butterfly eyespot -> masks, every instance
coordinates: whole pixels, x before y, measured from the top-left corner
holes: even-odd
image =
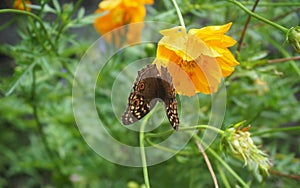
[[[142,90],[146,89],[145,88],[145,83],[143,82],[142,81],[139,85],[139,89]]]
[[[135,106],[139,106],[140,102],[140,99],[136,98],[130,103],[133,104]]]

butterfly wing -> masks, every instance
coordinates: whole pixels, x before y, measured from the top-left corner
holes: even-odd
[[[170,123],[173,129],[178,130],[179,126],[178,108],[178,106],[176,98],[172,98],[174,99],[168,99],[170,100],[166,101],[165,102],[166,113]]]
[[[165,91],[165,96],[164,100],[166,112],[166,114],[173,129],[178,130],[179,126],[178,108],[178,104],[176,98],[176,94],[174,86],[172,80],[172,78],[166,67],[161,66],[161,76],[164,81],[163,83],[163,87]]]
[[[155,65],[151,64],[153,65],[148,65],[144,68],[139,71],[138,70],[138,75],[135,82],[133,87],[134,91],[141,91],[141,90],[138,86],[140,85],[141,81],[147,79],[147,78],[151,78],[160,77],[159,72]]]
[[[139,120],[149,113],[153,107],[148,99],[145,99],[144,96],[140,95],[135,92],[132,92],[129,97],[128,100],[128,104],[127,108],[122,116],[122,122],[124,125],[128,125],[133,123]]]
[[[130,95],[128,99],[128,104],[126,109],[122,117],[122,122],[125,126],[133,123],[139,120],[149,113],[158,101],[162,101],[165,103],[166,113],[170,122],[172,127],[177,131],[179,126],[179,121],[177,107],[176,95],[174,87],[172,82],[172,78],[168,71],[166,67],[161,67],[161,75],[156,66],[152,64],[141,70],[139,72],[133,87],[133,91]]]
[[[128,104],[126,109],[123,115],[122,116],[122,122],[124,125],[128,125],[133,123],[144,117],[144,116],[148,114],[155,105],[157,101],[156,100],[152,100],[152,97],[155,96],[155,92],[156,90],[157,84],[155,84],[155,77],[159,76],[159,73],[156,67],[156,65],[147,65],[147,67],[142,69],[143,70],[138,71],[138,75],[135,82],[133,87],[133,91],[130,95],[128,99]]]
[[[169,83],[170,85],[170,87],[174,88],[171,75],[170,74],[166,67],[162,66],[161,65],[160,71],[161,69],[161,76],[162,80],[163,80]]]

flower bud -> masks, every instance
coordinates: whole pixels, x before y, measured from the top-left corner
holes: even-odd
[[[292,45],[297,52],[300,53],[300,27],[298,26],[290,28],[288,32],[287,33],[287,40],[288,40],[291,45],[292,43]]]
[[[240,129],[241,123],[238,123],[232,127],[228,128],[225,132],[223,140],[223,143],[225,147],[230,149],[228,150],[231,155],[244,161],[244,165],[249,165],[250,168],[259,170],[261,174],[261,175],[265,176],[268,175],[268,172],[270,168],[271,164],[268,158],[268,156],[255,145],[248,130],[250,129],[250,125],[244,128]]]

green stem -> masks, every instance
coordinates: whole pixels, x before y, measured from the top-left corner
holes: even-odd
[[[25,1],[26,0],[22,0],[22,3],[24,7],[24,10],[27,10],[27,5]]]
[[[31,24],[32,30],[35,32],[31,32],[31,28],[29,31],[30,32],[29,34],[31,35],[32,39],[34,35],[35,37],[45,51],[48,51],[47,46],[46,48],[45,43],[40,34],[42,34],[38,31],[40,30],[37,28],[36,22],[35,24],[31,18],[28,18],[28,22]]]
[[[12,9],[2,9],[1,11],[0,9],[0,14],[5,13],[15,13],[29,16],[33,18],[40,23],[42,30],[44,30],[44,31],[49,42],[53,50],[54,48],[55,50],[55,47],[51,40],[46,28],[45,27],[42,20],[39,17],[32,13],[27,11],[18,10]]]
[[[281,53],[282,53],[282,56],[286,58],[290,57],[290,55],[283,47],[282,49],[282,45],[277,43],[274,39],[269,36],[271,35],[263,34],[264,38]],[[289,60],[289,63],[298,75],[299,77],[300,75],[300,70],[298,66],[295,62],[296,61],[291,60],[290,62]]]
[[[208,145],[202,141],[202,139],[195,134],[196,135],[193,135],[194,138],[200,142],[203,146],[207,148],[208,152],[210,152],[224,167],[228,170],[230,174],[232,174],[241,185],[244,185],[242,186],[248,188],[250,187],[246,184],[247,183],[243,181],[236,172],[234,172],[232,168],[220,157],[219,156],[215,151],[208,147]]]
[[[144,179],[145,184],[146,188],[150,188],[149,178],[148,173],[146,157],[144,142],[144,136],[145,138],[144,132],[145,126],[147,122],[150,117],[150,115],[149,115],[145,117],[145,119],[142,124],[140,130],[140,140],[139,138],[140,144],[140,150],[142,163]]]
[[[1,31],[13,24],[13,23],[15,20],[15,18],[11,19],[5,23],[0,26],[0,31]]]
[[[22,73],[17,79],[12,86],[6,93],[5,96],[8,96],[13,93],[13,92],[22,81],[25,76],[30,73],[37,64],[36,60],[35,62],[31,63]]]
[[[53,163],[55,168],[55,170],[59,175],[61,177],[68,183],[70,183],[69,180],[69,178],[64,175],[60,166],[60,165],[55,158],[56,158],[55,154],[51,150],[45,134],[43,128],[42,123],[40,120],[38,113],[38,108],[36,98],[36,77],[35,73],[36,71],[36,67],[33,68],[32,77],[33,82],[32,80],[31,97],[31,105],[33,110],[33,114],[35,121],[37,125],[39,135],[47,153],[50,159]]]
[[[280,30],[285,33],[287,33],[289,29],[286,28],[265,18],[253,12],[248,9],[241,3],[235,0],[229,0],[229,2],[233,3],[238,6],[247,13],[255,18],[264,22]]]
[[[148,143],[154,147],[155,147],[163,151],[164,151],[175,154],[184,155],[185,155],[185,156],[194,154],[194,152],[186,151],[184,151],[180,150],[182,151],[175,150],[162,146],[158,144],[153,143],[149,138],[145,138],[145,139]]]
[[[208,125],[195,125],[197,126],[183,127],[179,130],[182,131],[192,130],[199,129],[209,129],[214,131],[222,135],[224,134],[224,131],[215,127]]]
[[[185,25],[183,17],[176,1],[177,0],[172,0],[173,3],[177,13],[181,26],[185,28]]]
[[[219,163],[216,163],[216,166],[222,180],[222,184],[223,183],[225,188],[230,188],[231,187],[229,183],[225,173],[223,172],[222,168],[221,168]]]
[[[215,127],[208,125],[194,125],[196,126],[182,127],[177,131],[193,131],[199,129],[209,129],[214,131],[222,135],[224,134],[224,131]],[[170,134],[174,132],[174,130],[172,129],[169,130],[164,132],[156,133],[149,133],[145,136],[148,137],[162,137]]]
[[[70,23],[69,20],[72,16],[74,13],[78,8],[82,2],[82,0],[78,0],[75,5],[74,7],[68,16],[65,18],[66,22],[62,24],[60,28],[58,30],[56,37],[54,41],[57,42],[59,40],[60,36],[63,31],[68,25]]]
[[[180,151],[174,150],[158,145],[157,145],[150,140],[149,138],[159,138],[167,136],[174,132],[174,130],[172,129],[169,130],[164,132],[156,133],[149,133],[145,135],[145,139],[146,139],[148,143],[159,149],[163,150],[167,152],[174,153],[176,153],[184,155],[189,155],[193,153],[186,151]],[[194,131],[200,129],[209,129],[214,131],[222,135],[224,135],[224,131],[209,125],[198,125],[194,126],[186,127],[182,127],[177,131]]]
[[[278,132],[282,132],[284,131],[288,132],[291,131],[295,132],[296,131],[300,131],[300,126],[295,126],[297,127],[293,127],[277,128],[273,128],[269,130],[258,132],[253,133],[250,135],[255,136],[260,136],[266,134]]]
[[[262,6],[274,7],[278,6],[282,7],[285,6],[289,6],[289,7],[293,6],[295,7],[300,6],[300,3],[298,2],[261,2],[259,3],[261,7]],[[250,2],[244,2],[244,5],[251,5],[254,3]]]

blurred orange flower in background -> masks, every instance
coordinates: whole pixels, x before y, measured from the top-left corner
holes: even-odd
[[[98,32],[102,35],[117,28],[127,24],[139,22],[143,22],[146,15],[146,11],[145,4],[149,4],[149,5],[153,4],[153,0],[104,0],[99,3],[99,7],[95,13],[103,13],[106,11],[108,13],[96,19],[94,23],[94,26]],[[136,25],[128,26],[128,31],[122,30],[122,34],[126,34],[127,41],[132,42],[138,42],[139,40],[140,33],[142,29],[142,24]],[[109,35],[105,37],[110,42],[113,35]],[[115,37],[119,37],[119,33],[114,33]]]
[[[15,9],[21,10],[25,10],[25,7],[22,0],[14,0],[13,7]],[[30,7],[28,5],[32,4],[31,3],[29,0],[25,0],[26,7],[26,11],[30,11]]]
[[[221,79],[230,75],[234,71],[234,67],[240,63],[234,58],[228,47],[232,46],[237,42],[232,38],[224,34],[231,28],[231,23],[220,26],[210,26],[199,29],[190,29],[188,33],[186,32],[185,28],[181,26],[160,31],[164,37],[158,42],[157,58],[153,63],[167,67],[172,77],[174,85],[178,94],[192,96],[199,92],[206,94],[210,94],[217,91]]]

